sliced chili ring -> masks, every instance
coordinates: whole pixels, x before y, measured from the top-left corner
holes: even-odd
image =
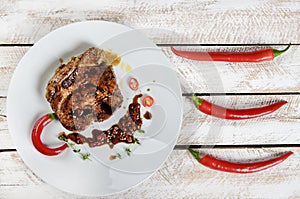
[[[154,100],[151,96],[148,96],[144,97],[144,99],[142,101],[143,106],[146,107],[150,107],[154,104]]]
[[[139,84],[136,78],[130,78],[129,81],[129,87],[133,90],[135,91],[138,90]]]
[[[45,126],[46,126],[52,121],[57,118],[55,113],[51,113],[43,116],[35,122],[32,132],[32,142],[35,148],[41,153],[48,156],[54,156],[59,154],[65,150],[68,146],[66,143],[59,147],[55,148],[50,148],[44,145],[41,140],[41,135]]]

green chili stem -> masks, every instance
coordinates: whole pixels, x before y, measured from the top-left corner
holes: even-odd
[[[199,161],[203,156],[204,154],[198,152],[193,150],[194,149],[188,148],[188,150],[195,158],[195,159]]]
[[[194,103],[197,108],[201,105],[203,100],[202,99],[197,97],[193,94],[192,97],[192,99]]]
[[[288,50],[290,48],[291,44],[291,42],[286,48],[282,50],[272,49],[274,54],[274,58],[282,54]]]
[[[53,120],[57,118],[55,117],[57,117],[55,113],[49,113],[48,115],[52,121]]]

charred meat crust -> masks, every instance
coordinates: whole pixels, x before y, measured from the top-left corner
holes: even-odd
[[[74,131],[81,131],[85,129],[93,122],[101,122],[109,118],[113,113],[117,109],[121,106],[123,99],[121,92],[117,84],[117,81],[111,63],[119,58],[116,55],[98,48],[90,48],[81,55],[77,57],[73,57],[69,62],[58,67],[53,76],[49,81],[46,90],[46,98],[54,112],[56,113],[61,123],[67,130]]]

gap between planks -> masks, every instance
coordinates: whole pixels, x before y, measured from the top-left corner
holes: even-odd
[[[173,150],[186,150],[187,148],[198,149],[258,149],[258,148],[262,149],[281,148],[300,148],[300,144],[273,144],[255,145],[198,145],[192,144],[194,145],[175,145],[175,146]],[[0,153],[7,152],[15,152],[18,150],[14,149],[0,149]]]
[[[182,43],[184,44],[172,43],[169,44],[165,43],[157,43],[156,45],[160,47],[180,46],[204,46],[208,47],[211,46],[215,47],[220,46],[284,46],[288,45],[295,46],[300,46],[300,43],[282,43],[276,44],[274,43],[270,44],[272,43],[250,44],[241,44],[243,43],[237,44],[209,44],[205,43],[193,44]],[[2,43],[4,44],[0,44],[0,47],[30,47],[34,45],[35,44],[21,44],[23,43],[15,44],[8,44]]]
[[[247,92],[237,93],[202,93],[195,92],[197,93],[182,93],[182,96],[185,97],[189,97],[193,95],[194,94],[196,96],[265,96],[274,96],[279,95],[277,96],[292,95],[300,95],[300,92],[267,92],[249,93]],[[8,97],[6,96],[0,96],[0,98],[2,98],[6,99]],[[6,115],[1,115],[0,113],[0,116],[4,116]]]

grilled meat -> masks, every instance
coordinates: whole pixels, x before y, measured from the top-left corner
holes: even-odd
[[[123,99],[120,89],[118,87],[115,74],[114,75],[112,64],[117,64],[119,60],[118,56],[112,53],[96,48],[90,48],[81,55],[77,57],[73,57],[67,64],[63,64],[56,69],[55,73],[48,83],[46,91],[46,98],[54,112],[56,113],[62,125],[67,129],[71,131],[81,131],[85,129],[93,122],[101,122],[109,118],[113,113],[117,109],[121,106]]]
[[[92,137],[87,137],[79,133],[75,133],[65,134],[64,132],[59,135],[64,137],[65,139],[69,139],[78,144],[82,144],[87,143],[91,147],[103,146],[102,145],[108,144],[111,149],[117,144],[122,142],[124,143],[131,144],[136,142],[136,139],[134,137],[134,131],[141,130],[142,122],[140,111],[140,105],[138,102],[138,98],[142,98],[142,94],[138,94],[133,98],[133,102],[129,105],[127,113],[120,119],[118,123],[113,125],[107,130],[101,130],[95,129],[91,131]]]

